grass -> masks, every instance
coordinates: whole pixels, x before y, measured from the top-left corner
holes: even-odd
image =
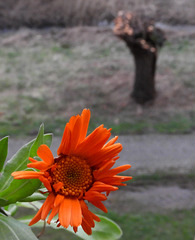
[[[195,233],[194,227],[195,221],[194,217],[195,209],[189,210],[180,210],[174,211],[167,213],[162,214],[154,213],[145,213],[131,214],[131,213],[120,216],[113,212],[109,212],[108,214],[103,214],[107,217],[115,221],[121,227],[123,231],[123,235],[121,240],[136,240],[140,239],[145,240],[185,240],[193,240]],[[55,230],[47,228],[45,234],[39,239],[44,240],[49,238],[53,240],[62,240],[67,239],[72,240],[81,239],[69,233],[62,230]],[[38,233],[38,230],[35,231]]]
[[[120,123],[116,125],[111,125],[113,134],[141,134],[145,133],[152,132],[167,134],[184,134],[192,132],[195,127],[195,120],[194,115],[190,117],[186,117],[182,115],[178,116],[168,117],[166,120],[162,119],[162,120],[146,119],[147,120],[140,119],[136,121],[132,122],[126,122]]]
[[[169,119],[164,122],[154,122],[149,120],[145,121],[141,120],[136,122],[127,122],[111,125],[114,123],[110,122],[106,123],[105,126],[112,129],[112,133],[118,135],[123,134],[121,135],[136,134],[156,133],[165,134],[186,134],[192,132],[195,127],[195,123],[194,119],[181,119],[178,120],[174,119]],[[26,115],[20,116],[20,118],[17,118],[17,115],[14,113],[9,116],[9,121],[12,121],[12,124],[10,126],[10,122],[1,122],[0,129],[0,138],[6,135],[19,136],[23,136],[36,135],[38,129],[42,122],[44,122],[45,126],[45,132],[52,132],[56,136],[61,136],[65,125],[68,120],[69,119],[57,118],[55,120],[51,119],[46,119],[42,121],[38,120],[32,119]],[[104,121],[100,119],[92,119],[89,126],[89,133]],[[30,112],[32,107],[28,106],[28,108],[24,111]]]
[[[131,123],[121,123],[117,125],[113,125],[112,128],[112,132],[115,134],[140,134],[144,133],[148,126],[148,124],[146,122],[142,121],[137,121],[139,122]]]
[[[80,113],[83,108],[87,107],[91,109],[93,116],[90,129],[104,122],[107,128],[112,127],[114,134],[122,134],[165,133],[171,134],[192,132],[195,127],[195,114],[194,103],[195,88],[193,77],[194,55],[195,43],[193,39],[182,39],[175,41],[169,41],[161,51],[158,66],[158,74],[157,85],[160,89],[155,104],[149,107],[144,105],[142,115],[136,113],[137,105],[129,98],[133,76],[134,68],[133,59],[123,43],[114,37],[110,37],[110,31],[104,31],[100,34],[91,29],[80,32],[81,39],[68,38],[64,37],[63,42],[58,41],[49,33],[28,30],[31,38],[23,45],[16,41],[11,45],[0,45],[0,54],[1,74],[0,82],[1,88],[0,103],[0,136],[9,135],[21,136],[32,135],[37,132],[39,125],[44,121],[46,130],[60,136],[65,124],[71,115]],[[168,90],[170,97],[161,98]],[[89,41],[81,38],[89,34]],[[8,38],[16,33],[8,33]],[[179,87],[175,94],[174,89]],[[38,33],[41,38],[36,38]],[[6,39],[6,34],[1,37]],[[63,31],[59,29],[56,33]]]
[[[155,239],[162,240],[191,240],[194,238],[195,234],[194,226],[195,222],[194,216],[195,212],[195,208],[191,210],[181,210],[175,211],[165,214],[148,213],[142,214],[126,214],[122,216],[118,216],[117,214],[113,213],[109,213],[107,216],[118,223],[121,227],[123,231],[122,240],[136,240],[140,239],[145,240],[157,240]]]
[[[175,133],[181,134],[184,133],[190,133],[195,126],[195,122],[194,119],[189,119],[183,117],[179,118],[176,118],[168,120],[170,121],[158,123],[154,124],[154,128],[157,132],[162,133],[174,134]]]

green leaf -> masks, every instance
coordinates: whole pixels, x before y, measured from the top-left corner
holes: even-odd
[[[36,179],[27,179],[17,180],[13,179],[8,188],[7,188],[1,192],[0,193],[0,197],[6,200],[6,205],[16,202],[34,193],[41,185],[41,184],[40,180]],[[5,206],[5,205],[1,205],[1,206]],[[27,170],[26,168],[25,170]]]
[[[4,206],[8,204],[13,203],[20,200],[20,199],[25,198],[32,194],[40,187],[41,183],[38,179],[34,179],[14,180],[12,176],[11,175],[12,172],[16,171],[20,171],[26,169],[27,165],[29,156],[34,157],[38,148],[41,144],[46,143],[49,145],[51,144],[52,136],[51,134],[47,134],[43,135],[44,128],[41,124],[37,138],[26,144],[20,149],[18,151],[7,163],[4,167],[0,179],[0,198],[3,198],[3,201],[2,201],[0,201],[0,206]],[[8,201],[6,203],[4,200]]]
[[[31,228],[20,222],[11,217],[7,217],[0,214],[0,226],[1,240],[28,240],[38,240],[31,230]]]
[[[86,234],[82,229],[80,226],[78,229],[78,231],[76,235],[80,237],[85,240],[115,240],[120,239],[122,235],[122,231],[120,227],[113,221],[106,217],[98,215],[100,217],[101,221],[99,222],[95,222],[95,228],[92,229],[92,234],[91,236]],[[71,231],[73,230],[71,229],[70,229]]]
[[[52,133],[47,133],[49,134],[44,134],[43,140],[43,144],[46,144],[49,148],[51,146],[52,140],[52,135],[53,137]]]
[[[24,170],[26,167],[29,160],[28,160],[30,149],[34,141],[32,141],[26,144],[21,148],[18,151],[7,163],[4,167],[2,174],[0,178],[0,192],[7,188],[11,183],[13,181],[13,177],[11,175],[12,172],[17,171]]]
[[[39,127],[39,131],[37,137],[31,147],[30,152],[30,157],[38,156],[37,155],[37,150],[40,145],[43,144],[44,127],[44,124],[41,124],[40,129]]]
[[[8,137],[5,137],[1,139],[0,142],[0,172],[2,171],[4,164],[5,161],[7,156],[8,150]]]
[[[8,204],[7,203],[6,199],[2,198],[0,198],[0,206],[4,206]]]
[[[6,213],[9,213],[7,214],[13,216],[16,212],[18,208],[19,207],[15,204],[11,204],[9,205],[5,207],[4,206],[4,211],[5,209]]]
[[[45,200],[47,196],[48,195],[44,195],[40,193],[35,192],[37,193],[34,193],[30,196],[22,199],[18,201],[23,202],[31,202],[41,200]]]
[[[88,235],[83,231],[82,227],[78,227],[78,231],[76,234],[76,236],[80,237],[81,239],[88,240],[116,240],[120,239],[122,235],[122,231],[120,227],[113,221],[106,217],[98,215],[100,217],[101,221],[99,222],[95,222],[95,226],[96,227],[92,228],[92,235]],[[57,227],[56,224],[57,217],[53,219],[50,225],[46,225],[49,227],[51,227],[57,229],[62,229],[67,230],[75,234],[71,227],[70,227],[67,229],[66,229],[62,227]],[[34,216],[26,216],[20,219],[21,222],[28,224],[30,221]],[[44,222],[40,221],[33,226],[35,227],[43,227],[43,223]]]
[[[20,171],[25,169],[29,161],[28,159],[31,153],[31,158],[37,155],[32,155],[36,153],[37,143],[35,146],[34,144],[39,137],[38,143],[39,141],[40,145],[44,143],[51,146],[52,136],[51,134],[45,134],[42,139],[41,133],[42,135],[42,130],[43,126],[40,127],[41,134],[39,131],[37,138],[24,145],[24,146],[20,148],[17,152],[7,163],[4,167],[0,179],[0,191],[1,191],[7,188],[13,180],[13,178],[11,175],[12,172],[16,171]],[[41,143],[40,139],[44,140]],[[33,152],[30,153],[30,150],[31,151]]]
[[[31,145],[30,153],[30,157],[34,157],[37,156],[37,151],[40,145],[45,144],[49,147],[51,146],[52,139],[52,135],[51,133],[47,134],[44,134],[44,124],[41,124],[37,137],[34,142],[32,146]]]
[[[32,204],[28,202],[17,202],[16,204],[18,207],[29,208],[34,210],[37,211],[40,209],[43,204],[42,202],[36,201],[34,202],[32,203],[34,204]],[[28,224],[30,221],[34,216],[27,216],[27,218]]]

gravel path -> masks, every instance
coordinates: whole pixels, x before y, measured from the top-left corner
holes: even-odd
[[[185,135],[156,135],[143,135],[121,136],[119,138],[119,142],[121,142],[123,146],[123,150],[120,155],[120,158],[117,163],[118,165],[130,163],[132,166],[131,170],[132,174],[142,174],[153,173],[157,171],[164,172],[175,171],[178,173],[187,173],[195,169],[195,134]],[[8,159],[25,143],[32,139],[17,139],[9,138],[9,146]],[[62,138],[54,137],[53,142],[51,148],[55,157],[56,152]]]
[[[191,134],[189,135],[144,135],[122,136],[119,137],[119,142],[121,142],[124,148],[117,163],[118,165],[130,163],[132,167],[129,173],[135,177],[140,174],[151,174],[159,171],[166,173],[174,172],[175,173],[184,173],[194,172],[195,168],[195,134]],[[115,209],[119,209],[119,203],[121,213],[136,211],[163,211],[176,209],[195,208],[195,189],[193,183],[190,188],[183,188],[175,183],[166,185],[167,186],[161,185],[156,186],[154,185],[145,187],[141,186],[132,189],[130,188],[123,188],[120,190],[112,193],[107,202],[107,206]],[[8,159],[25,143],[31,139],[13,139],[9,138],[9,148]],[[54,156],[61,140],[60,138],[54,138],[51,148]]]
[[[182,188],[176,185],[171,186],[155,186],[139,187],[134,191],[128,191],[124,188],[112,193],[106,202],[106,206],[111,209],[116,209],[118,213],[122,213],[123,214],[129,212],[133,213],[142,212],[159,212],[163,213],[167,212],[171,210],[175,210],[188,209],[195,208],[195,189],[190,189]]]

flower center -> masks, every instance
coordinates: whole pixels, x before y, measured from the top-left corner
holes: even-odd
[[[85,160],[75,156],[62,156],[64,157],[57,158],[56,161],[56,168],[52,171],[51,175],[52,175],[53,184],[55,184],[59,182],[63,183],[63,187],[58,192],[66,196],[74,197],[78,197],[89,189],[92,183],[92,172],[90,166],[87,164]]]

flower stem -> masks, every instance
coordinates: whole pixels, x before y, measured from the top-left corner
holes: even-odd
[[[37,236],[37,238],[40,238],[44,233],[46,226],[46,221],[44,221],[44,223],[43,227],[41,231]]]

